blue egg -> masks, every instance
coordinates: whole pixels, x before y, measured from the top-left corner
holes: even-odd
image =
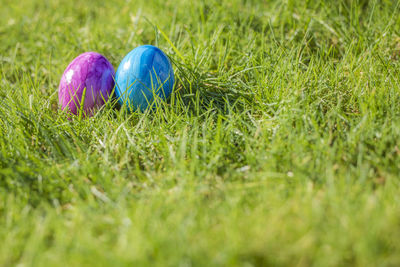
[[[144,111],[145,109],[153,104],[155,99],[159,99],[166,100],[170,95],[172,91],[174,83],[174,75],[171,63],[166,55],[157,47],[149,45],[144,45],[134,49],[125,56],[118,68],[115,76],[116,88],[115,90],[117,99],[121,105],[128,105],[128,110],[131,111],[138,109]]]

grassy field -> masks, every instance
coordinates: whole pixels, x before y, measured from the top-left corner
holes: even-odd
[[[226,266],[400,266],[400,2],[387,0],[287,1],[236,0],[184,1],[173,0],[121,1],[1,0],[0,17],[0,260],[0,266]],[[129,51],[142,44],[158,45],[172,59],[177,82],[173,94],[167,103],[153,112],[127,114],[123,110],[115,110],[111,101],[92,118],[67,120],[58,107],[58,84],[63,71],[71,60],[84,51],[96,51],[105,55],[115,68]]]

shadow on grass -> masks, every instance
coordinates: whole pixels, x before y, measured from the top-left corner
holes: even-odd
[[[241,82],[235,79],[227,80],[220,79],[219,74],[215,72],[205,72],[193,68],[175,61],[171,59],[176,69],[176,82],[172,96],[168,101],[173,97],[179,102],[185,106],[193,114],[206,111],[212,108],[221,114],[227,114],[233,109],[239,112],[245,110],[246,106],[250,106],[254,104],[254,94],[251,90],[247,90],[248,85],[239,83]],[[236,89],[241,87],[241,90]]]

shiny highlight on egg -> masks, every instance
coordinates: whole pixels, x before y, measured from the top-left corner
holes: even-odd
[[[110,62],[101,54],[94,52],[86,52],[75,58],[68,66],[65,70],[61,78],[59,86],[59,103],[62,110],[66,110],[70,114],[77,115],[81,113],[85,116],[91,116],[108,101],[114,87],[114,69]]]
[[[166,100],[170,95],[172,91],[174,83],[174,75],[171,63],[167,56],[157,47],[149,45],[144,45],[136,48],[127,54],[121,62],[117,70],[115,78],[116,85],[115,92],[116,97],[121,106],[127,105],[129,111],[134,111],[139,109],[143,111],[150,107],[154,108],[156,100]]]

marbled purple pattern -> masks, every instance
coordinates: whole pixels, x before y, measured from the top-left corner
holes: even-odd
[[[84,114],[89,116],[93,115],[95,110],[101,107],[110,96],[114,86],[114,68],[106,58],[99,53],[91,52],[86,52],[77,57],[68,65],[61,78],[59,88],[59,103],[62,109],[68,108],[69,112],[77,115],[80,109],[82,97],[85,88],[86,88],[86,92],[84,100],[84,104],[83,108]]]

